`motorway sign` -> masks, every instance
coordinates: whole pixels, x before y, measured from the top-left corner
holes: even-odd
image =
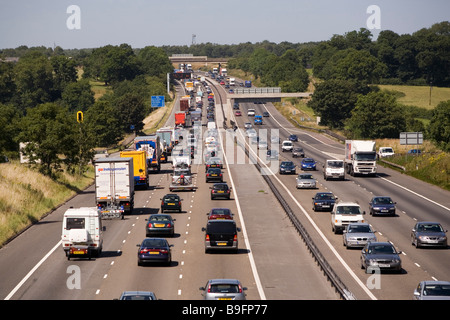
[[[163,107],[165,106],[165,97],[163,96],[151,96],[151,106],[152,108]]]
[[[400,135],[400,145],[419,145],[423,144],[423,136],[422,132],[401,132]]]

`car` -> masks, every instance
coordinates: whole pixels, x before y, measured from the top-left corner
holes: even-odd
[[[235,112],[235,116],[242,116],[242,114],[240,110],[236,110]]]
[[[139,248],[137,254],[138,266],[142,266],[144,263],[151,262],[162,262],[170,266],[172,260],[171,255],[171,248],[174,245],[169,245],[168,241],[163,238],[147,238],[142,241],[142,243],[137,245]]]
[[[206,173],[208,169],[213,168],[218,168],[223,169],[223,162],[221,158],[219,157],[212,157],[206,162],[205,167],[205,171]]]
[[[233,107],[234,110],[239,110],[239,103],[238,102],[234,102]]]
[[[406,153],[411,154],[421,154],[421,150],[419,149],[411,149]]]
[[[269,160],[278,160],[279,155],[277,150],[267,150],[266,154],[266,158],[267,162]]]
[[[210,195],[212,200],[216,198],[225,198],[230,199],[231,193],[231,189],[233,189],[226,184],[228,183],[215,183],[211,188],[210,186],[211,192],[211,194]]]
[[[282,152],[288,151],[292,151],[293,147],[293,143],[291,141],[287,140],[286,140],[282,142]]]
[[[161,213],[163,213],[167,210],[182,212],[182,203],[183,199],[182,199],[176,194],[166,194],[160,199],[161,201]]]
[[[206,227],[202,228],[205,233],[205,254],[213,250],[229,250],[233,251],[237,254],[238,248],[238,239],[237,232],[241,231],[237,226],[235,220],[225,219],[215,219],[207,221]]]
[[[213,208],[207,213],[208,217],[208,220],[221,219],[228,219],[232,220],[233,218],[233,214],[229,208]]]
[[[156,296],[154,292],[146,291],[124,291],[118,300],[157,300]]]
[[[145,221],[148,221],[146,225],[146,237],[149,237],[157,235],[166,234],[173,236],[175,227],[175,220],[170,215],[166,214],[153,214]]]
[[[337,199],[332,192],[319,192],[315,194],[316,195],[312,198],[313,202],[313,211],[332,211]]]
[[[378,153],[378,157],[381,158],[393,156],[395,155],[395,153],[392,147],[380,147]]]
[[[255,116],[255,109],[250,108],[249,110],[248,108],[247,115],[248,116]]]
[[[421,281],[418,285],[413,294],[413,300],[450,300],[450,281],[433,281]]]
[[[425,221],[417,222],[411,231],[411,242],[416,248],[428,246],[429,247],[440,247],[447,248],[447,238],[446,234],[448,230],[444,230],[441,224],[437,222]]]
[[[376,242],[377,240],[375,233],[371,226],[367,223],[351,223],[346,226],[343,232],[343,245],[348,249],[354,247],[363,247],[369,242]]]
[[[296,179],[296,187],[297,189],[310,188],[316,188],[316,181],[312,175],[310,174],[302,173],[298,175]]]
[[[373,273],[373,271],[379,271],[386,270],[400,272],[402,271],[402,262],[400,257],[401,251],[397,251],[394,247],[391,242],[368,242],[364,247],[361,252],[361,268],[365,270],[366,273]]]
[[[294,147],[292,151],[292,155],[295,159],[295,157],[305,157],[305,154],[303,148],[299,147],[295,147],[295,149]]]
[[[244,127],[247,131],[247,129],[251,129],[252,127],[252,126],[251,122],[246,122],[244,123]]]
[[[298,140],[298,136],[294,134],[291,134],[288,139],[293,142],[297,142]]]
[[[201,290],[205,300],[246,300],[246,294],[243,292],[248,289],[242,286],[239,280],[235,279],[212,279],[207,281],[206,285],[204,287],[200,287],[199,290]]]
[[[312,158],[303,158],[301,162],[301,170],[316,170],[316,161]]]
[[[228,93],[233,94],[234,94],[234,89],[229,89]]]
[[[264,111],[262,115],[264,116],[262,117],[270,117],[270,116],[269,112],[265,111],[265,113]]]
[[[220,81],[221,86],[222,85],[225,85],[225,81],[221,80],[223,81]]]
[[[279,170],[280,174],[284,174],[287,173],[292,174],[296,174],[296,168],[295,164],[291,161],[283,161],[280,163]]]
[[[379,215],[386,215],[395,216],[396,212],[396,202],[395,202],[388,196],[375,196],[370,200],[369,205],[369,213],[374,216]]]
[[[215,181],[223,182],[223,177],[222,170],[219,168],[209,168],[206,173],[205,178],[205,180],[206,182]]]
[[[359,204],[355,202],[345,201],[340,201],[334,205],[331,214],[331,223],[332,231],[336,234],[339,232],[344,230],[348,224],[352,223],[361,222],[365,222],[364,219],[365,211],[362,210]]]

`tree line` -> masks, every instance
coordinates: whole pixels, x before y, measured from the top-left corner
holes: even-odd
[[[77,167],[86,165],[92,158],[95,147],[106,147],[114,145],[123,138],[125,134],[142,130],[144,118],[152,111],[150,103],[151,95],[166,95],[166,101],[170,101],[166,87],[166,74],[174,70],[164,50],[152,46],[146,47],[136,52],[127,43],[117,46],[108,45],[85,52],[82,56],[72,57],[59,47],[53,49],[17,47],[20,57],[17,63],[0,62],[0,154],[13,158],[19,156],[19,142],[27,142],[23,152],[31,161],[37,163],[41,172],[48,175],[54,174],[64,166],[71,172],[75,172]],[[91,81],[102,84],[110,90],[96,100]],[[84,112],[83,121],[79,123],[76,116],[78,111]],[[1,52],[0,61],[12,51]]]

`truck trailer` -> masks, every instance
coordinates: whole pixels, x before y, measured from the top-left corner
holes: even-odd
[[[133,168],[134,182],[135,186],[141,186],[139,187],[149,188],[149,178],[147,164],[146,152],[142,150],[140,151],[130,150],[120,151],[120,157],[129,157],[133,158]]]
[[[160,137],[155,134],[145,136],[139,136],[134,139],[134,146],[135,150],[142,150],[146,151],[147,159],[147,167],[149,172],[154,172],[159,173],[161,166],[160,161],[161,163],[161,153],[162,153]]]
[[[101,213],[102,218],[115,218],[124,217],[124,214],[130,214],[134,207],[134,179],[133,158],[129,157],[124,158],[120,157],[115,157],[101,159],[94,161],[95,177],[95,194],[96,204]]]
[[[377,166],[376,162],[377,156],[375,148],[375,141],[363,140],[345,140],[345,166],[346,172],[352,176],[359,175],[366,175],[375,176],[377,171]]]

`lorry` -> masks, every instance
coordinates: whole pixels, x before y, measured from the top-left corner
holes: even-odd
[[[174,147],[175,143],[175,137],[174,128],[170,127],[164,127],[157,130],[156,134],[160,137],[160,141],[162,142],[163,146],[162,154],[161,159],[162,162],[167,162],[168,160],[168,156],[171,155],[173,147]]]
[[[263,123],[262,116],[260,115],[255,115],[254,120],[254,124],[257,125],[262,125]]]
[[[337,179],[344,180],[345,178],[344,160],[330,159],[325,161],[325,163],[323,167],[323,175],[325,180],[332,179]]]
[[[161,153],[162,155],[161,141],[159,136],[155,134],[145,136],[139,136],[134,139],[134,150],[142,150],[146,151],[147,161],[147,168],[149,172],[155,171],[157,174],[161,168]]]
[[[229,85],[231,86],[235,86],[235,78],[231,77],[229,80]]]
[[[360,205],[354,202],[338,202],[333,208],[331,214],[331,224],[332,230],[335,234],[339,232],[344,230],[348,224],[352,223],[356,223],[358,222],[363,223],[364,219],[363,215],[365,215],[365,211],[362,211]]]
[[[198,121],[201,121],[202,115],[201,111],[192,111],[191,114],[191,121],[194,123]]]
[[[189,111],[190,105],[190,98],[189,96],[187,97],[182,97],[180,100],[180,111]]]
[[[62,239],[62,247],[68,260],[72,257],[86,257],[90,259],[93,257],[99,257],[101,254],[103,246],[103,233],[105,229],[102,225],[101,213],[97,207],[87,207],[73,208],[67,209],[63,216],[61,241]]]
[[[375,176],[377,171],[377,166],[376,161],[377,155],[375,149],[375,141],[365,140],[345,140],[345,156],[344,160],[345,164],[345,171],[349,174],[353,176],[358,175],[370,175]]]
[[[196,188],[192,181],[191,164],[191,160],[190,156],[179,156],[173,158],[173,167],[172,180],[169,186],[169,190],[172,192],[174,191],[195,190]]]
[[[175,126],[185,126],[185,122],[186,114],[185,112],[175,112]]]
[[[134,207],[134,175],[133,158],[129,157],[109,157],[94,161],[95,179],[95,196],[96,204],[101,214],[102,218],[124,218],[124,214],[130,214]]]
[[[145,188],[149,188],[149,178],[147,166],[146,152],[142,150],[140,151],[130,150],[120,151],[120,157],[129,157],[133,158],[133,174],[135,187],[137,186],[141,186]]]

